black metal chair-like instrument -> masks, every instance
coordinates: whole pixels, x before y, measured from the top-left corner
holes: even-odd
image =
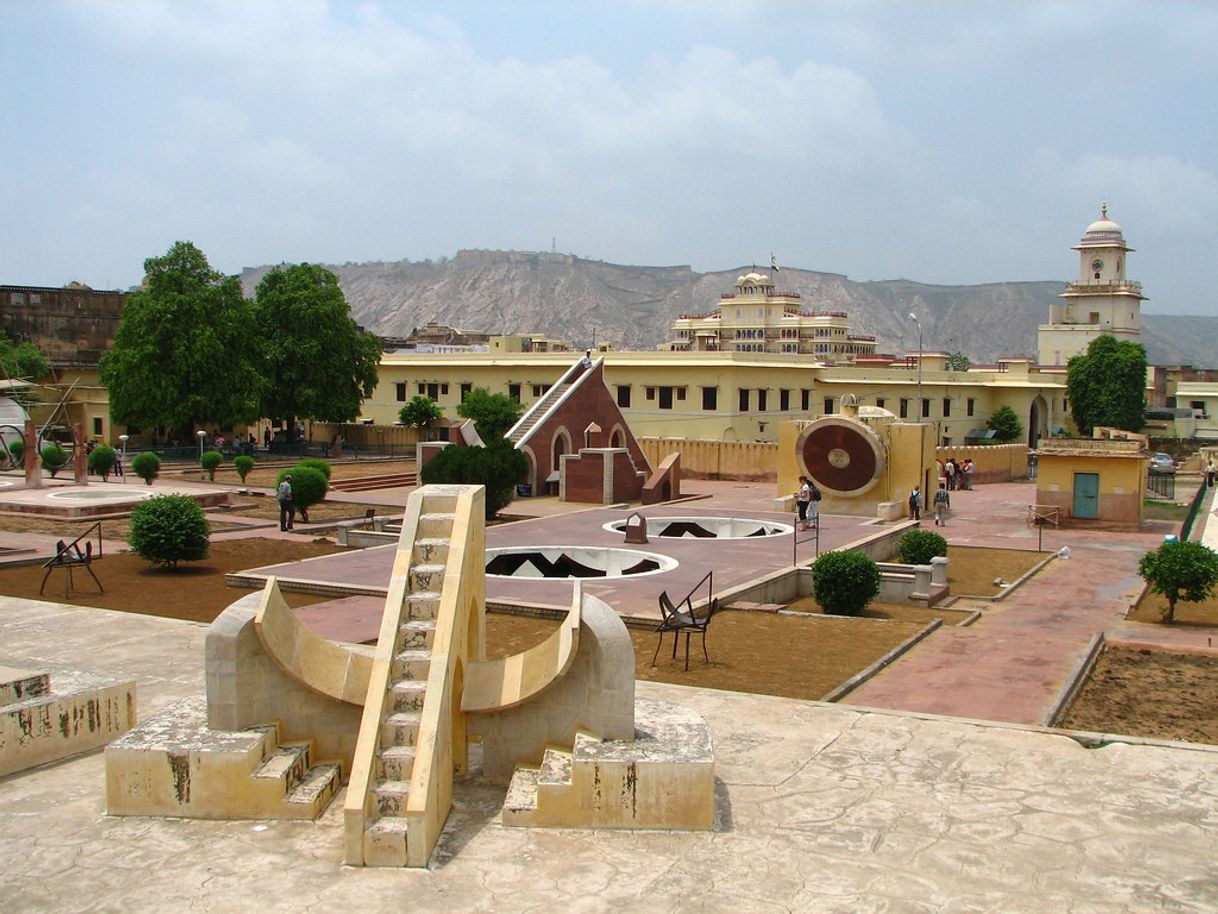
[[[708,572],[681,601],[674,604],[665,590],[659,594],[659,606],[662,620],[655,630],[660,637],[651,663],[654,667],[666,633],[672,632],[674,636],[672,657],[675,661],[680,635],[685,634],[685,671],[689,671],[689,641],[694,634],[701,635],[704,659],[709,663],[706,641],[706,635],[711,619],[719,610],[719,601],[713,595],[713,572]],[[705,605],[695,610],[692,600],[694,595],[704,583],[708,586],[708,598]]]
[[[43,565],[46,570],[40,586],[39,594],[43,593],[47,580],[55,569],[66,569],[68,575],[66,595],[70,595],[74,587],[73,569],[83,568],[95,582],[99,593],[105,592],[101,583],[91,568],[94,555],[92,542],[86,542],[84,550],[79,547],[80,539],[91,531],[87,531],[70,544],[66,544],[62,539],[56,543],[56,554]]]

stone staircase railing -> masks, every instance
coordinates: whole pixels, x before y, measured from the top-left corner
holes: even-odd
[[[581,360],[568,369],[546,394],[531,406],[504,436],[517,447],[524,442],[533,428],[544,419],[545,415],[568,395],[582,376],[592,370],[583,366]]]

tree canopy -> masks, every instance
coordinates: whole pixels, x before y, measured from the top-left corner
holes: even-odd
[[[257,346],[252,308],[243,297],[239,281],[212,270],[204,254],[190,242],[176,242],[163,257],[146,259],[144,287],[127,299],[113,349],[101,357],[100,368],[102,382],[109,390],[112,417],[117,423],[154,427],[161,425],[184,430],[209,424],[224,426],[258,419],[262,376],[256,369]]]
[[[262,370],[266,383],[261,403],[261,415],[291,420],[302,418],[334,423],[351,422],[358,416],[362,401],[371,395],[376,386],[381,344],[375,335],[361,331],[350,317],[349,309],[334,273],[320,266],[307,263],[274,268],[266,274],[256,289],[254,308],[257,330],[263,353]],[[287,422],[289,438],[293,433],[295,421]]]
[[[6,378],[12,379],[39,380],[50,372],[50,366],[46,357],[36,345],[27,341],[16,343],[4,332],[0,330],[0,365]]]
[[[519,402],[503,394],[492,394],[484,388],[474,388],[457,408],[458,415],[473,420],[477,431],[482,440],[488,444],[501,438],[519,419],[524,409]]]
[[[1016,413],[1008,406],[1003,406],[998,408],[986,422],[986,427],[995,431],[995,441],[1006,442],[1014,441],[1022,435],[1023,429]]]
[[[1139,563],[1138,573],[1149,584],[1152,591],[1166,597],[1169,605],[1164,619],[1169,624],[1174,622],[1174,614],[1178,601],[1201,602],[1212,597],[1218,584],[1218,553],[1201,543],[1190,541],[1173,541],[1163,543],[1158,549],[1144,554]]]
[[[1143,428],[1147,361],[1145,350],[1141,344],[1130,341],[1120,341],[1107,333],[1091,341],[1086,354],[1070,358],[1067,369],[1067,381],[1071,412],[1080,434],[1089,436],[1096,426],[1113,427],[1136,432]]]
[[[416,428],[422,428],[429,427],[442,416],[443,411],[433,399],[424,395],[416,395],[399,410],[399,421],[404,425]]]
[[[945,361],[946,368],[951,371],[967,371],[971,368],[971,363],[968,357],[961,351],[954,351],[947,354]]]

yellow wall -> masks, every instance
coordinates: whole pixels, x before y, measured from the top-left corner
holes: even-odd
[[[613,352],[606,354],[605,378],[615,398],[619,384],[630,386],[630,403],[622,412],[637,436],[740,441],[776,441],[781,421],[838,413],[841,396],[852,393],[865,405],[880,405],[899,416],[901,398],[908,399],[909,420],[916,421],[917,370],[912,368],[826,367],[796,355],[719,352]],[[418,384],[437,384],[437,401],[449,419],[455,418],[463,383],[507,395],[510,384],[519,384],[521,402],[527,407],[573,363],[572,353],[468,354],[423,355],[393,352],[382,357],[379,386],[363,408],[362,417],[378,424],[394,424],[402,404],[420,392]],[[967,433],[984,425],[987,418],[1001,405],[1012,407],[1027,431],[1030,405],[1038,397],[1043,398],[1048,432],[1064,423],[1065,378],[1061,373],[1044,374],[1027,370],[953,372],[923,367],[922,396],[930,403],[931,445],[962,444]],[[659,387],[674,387],[672,409],[661,409]],[[715,409],[703,409],[703,387],[716,389]],[[748,390],[748,408],[740,409],[740,389]],[[760,407],[758,390],[766,390],[765,410]],[[788,391],[787,409],[782,410],[782,390]],[[655,399],[647,399],[647,388],[656,388]],[[802,409],[806,390],[808,409]],[[944,399],[950,400],[944,418]]]

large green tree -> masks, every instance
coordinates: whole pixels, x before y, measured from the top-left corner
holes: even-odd
[[[1164,543],[1156,550],[1147,553],[1140,559],[1138,571],[1153,592],[1165,596],[1169,604],[1164,619],[1169,624],[1174,622],[1174,615],[1178,601],[1199,602],[1212,598],[1218,585],[1218,553],[1201,543],[1192,541],[1171,541]]]
[[[289,438],[294,434],[296,418],[338,423],[355,421],[363,400],[371,395],[376,385],[380,351],[380,340],[373,334],[362,332],[353,320],[335,274],[320,266],[305,263],[271,269],[257,287],[255,301],[256,322],[263,353],[262,372],[267,382],[261,406],[261,415],[289,420],[287,426]]]
[[[127,298],[113,349],[103,356],[100,363],[101,380],[109,390],[111,412],[115,422],[154,428],[164,426],[185,432],[209,424],[224,426],[257,419],[262,381],[256,364],[257,348],[252,308],[242,294],[239,280],[212,270],[203,252],[189,242],[176,242],[163,257],[146,259],[144,287]]]
[[[1143,428],[1147,366],[1146,351],[1141,344],[1130,341],[1120,341],[1106,333],[1092,341],[1085,355],[1075,356],[1069,360],[1067,371],[1068,390],[1073,418],[1080,434],[1089,436],[1096,426],[1113,427],[1136,432]]]

